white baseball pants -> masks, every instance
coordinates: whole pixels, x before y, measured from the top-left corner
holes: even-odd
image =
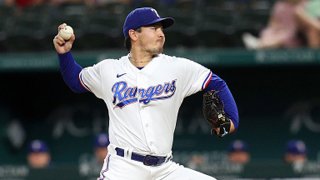
[[[170,160],[169,161],[158,166],[146,166],[141,162],[132,160],[128,158],[119,156],[113,153],[109,153],[105,159],[100,175],[99,180],[215,180],[215,178],[209,176],[178,164]]]

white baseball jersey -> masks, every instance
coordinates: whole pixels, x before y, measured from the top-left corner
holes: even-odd
[[[159,54],[141,70],[134,66],[129,59],[129,55],[116,59],[106,59],[91,67],[84,68],[80,74],[80,79],[83,85],[99,98],[103,99],[108,108],[109,116],[109,132],[110,144],[123,148],[129,148],[138,153],[163,156],[171,153],[178,112],[184,98],[197,92],[203,89],[209,81],[211,76],[211,71],[203,66],[188,59]]]

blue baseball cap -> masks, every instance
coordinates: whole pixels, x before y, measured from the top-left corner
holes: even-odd
[[[286,146],[286,153],[296,154],[300,154],[302,155],[307,153],[307,149],[305,143],[301,140],[292,140],[288,141],[288,142]]]
[[[231,142],[228,149],[229,152],[246,152],[248,151],[248,147],[247,143],[243,142],[245,141],[240,140],[236,140],[232,142]]]
[[[95,138],[94,145],[96,148],[99,147],[106,147],[110,144],[109,139],[107,135],[108,134],[102,133],[100,134],[98,134]]]
[[[48,152],[49,150],[47,145],[44,141],[38,140],[34,140],[29,144],[28,151],[30,153],[32,153],[37,152],[35,153],[42,152]]]
[[[143,8],[139,8],[135,9],[128,14],[124,23],[123,28],[123,33],[125,38],[128,38],[128,31],[131,29],[135,30],[143,26],[146,26],[154,24],[159,22],[162,24],[163,28],[165,28],[169,27],[174,24],[174,19],[171,17],[167,17],[161,18],[155,9],[150,7],[141,7]]]

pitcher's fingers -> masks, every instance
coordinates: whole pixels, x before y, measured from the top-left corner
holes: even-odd
[[[65,44],[65,40],[61,37],[57,35],[56,35],[54,39],[54,42],[58,43],[57,44],[61,46]]]
[[[75,40],[76,39],[74,34],[72,34],[70,39],[69,40],[72,44]]]

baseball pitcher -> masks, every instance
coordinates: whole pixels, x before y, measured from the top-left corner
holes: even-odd
[[[203,112],[212,129],[212,133],[222,137],[235,131],[238,126],[238,110],[233,97],[227,85],[222,79],[205,67],[193,61],[183,58],[162,54],[165,41],[164,29],[174,25],[174,19],[170,17],[161,18],[155,9],[147,7],[134,9],[128,15],[123,26],[123,32],[125,39],[125,45],[128,50],[128,54],[118,59],[106,59],[90,67],[82,68],[74,59],[70,51],[75,40],[74,33],[68,41],[57,34],[53,40],[54,45],[59,58],[61,74],[65,82],[76,93],[91,92],[98,98],[102,99],[106,104],[109,114],[109,141],[108,152],[98,179],[105,180],[209,180],[216,179],[180,165],[172,160],[172,147],[178,112],[184,98],[200,91],[204,91],[203,104]],[[66,24],[62,24],[58,27],[58,31],[66,27]]]

